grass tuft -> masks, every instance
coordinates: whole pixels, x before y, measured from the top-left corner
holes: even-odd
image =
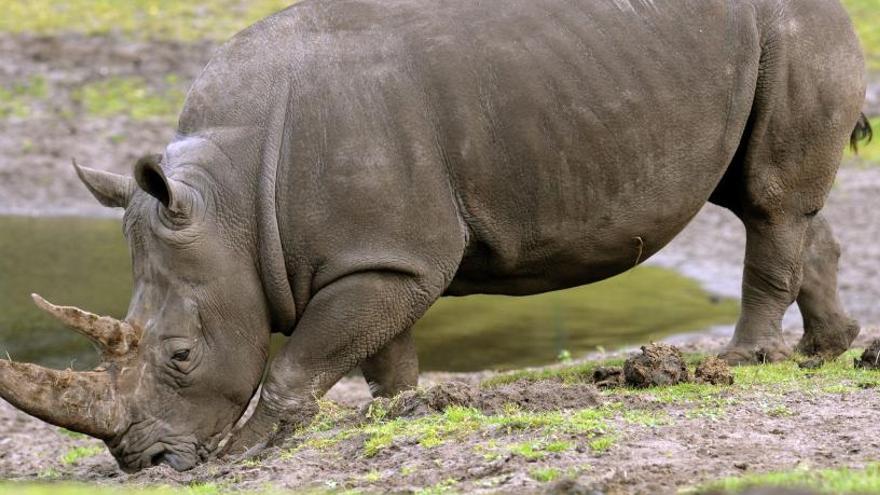
[[[801,468],[789,471],[747,475],[740,477],[732,477],[709,483],[693,489],[685,493],[698,494],[718,492],[737,493],[755,487],[767,487],[802,488],[814,490],[820,494],[839,495],[871,493],[880,493],[880,464],[873,464],[863,469],[851,469],[847,468],[814,470],[807,468]]]
[[[553,481],[557,479],[562,474],[558,469],[551,467],[542,467],[540,468],[536,468],[530,471],[530,476],[536,481],[544,483]]]
[[[105,448],[101,446],[77,446],[67,451],[61,458],[61,462],[66,465],[76,464],[84,459],[96,456],[104,452]]]

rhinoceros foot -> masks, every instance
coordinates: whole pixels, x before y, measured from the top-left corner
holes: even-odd
[[[757,345],[730,345],[718,356],[730,365],[734,366],[756,364],[765,364],[779,362],[787,360],[791,357],[791,349],[783,343],[774,342],[772,343]]]
[[[796,347],[796,351],[809,356],[819,356],[826,359],[833,359],[845,352],[859,334],[860,326],[858,322],[850,318],[841,324],[833,326],[824,325],[818,328],[809,325],[805,330],[804,335]]]

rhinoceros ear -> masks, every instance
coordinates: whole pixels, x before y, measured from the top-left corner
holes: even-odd
[[[172,214],[179,217],[186,216],[192,208],[193,202],[193,193],[190,187],[179,181],[168,178],[160,165],[162,160],[162,155],[149,155],[140,159],[135,166],[134,176],[139,187],[145,192],[157,199]]]
[[[80,179],[96,199],[103,205],[109,207],[126,207],[130,200],[134,186],[131,178],[124,176],[79,166],[74,158],[73,165],[77,174]]]

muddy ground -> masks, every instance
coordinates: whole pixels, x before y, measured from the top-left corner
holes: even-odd
[[[562,390],[556,385],[522,383],[511,385],[511,394],[529,397],[535,410],[583,408],[595,400],[606,406],[614,404],[607,426],[614,443],[604,450],[590,445],[596,439],[582,433],[555,432],[551,441],[571,444],[563,451],[529,455],[509,446],[532,442],[539,446],[547,442],[547,431],[497,429],[470,433],[427,448],[414,441],[400,440],[368,457],[359,438],[351,438],[328,450],[290,446],[259,461],[208,464],[185,474],[161,466],[135,475],[122,474],[100,443],[67,434],[33,419],[0,401],[0,478],[20,480],[75,480],[106,484],[217,483],[226,488],[242,489],[322,487],[362,489],[368,491],[413,491],[426,488],[462,491],[571,491],[575,493],[672,493],[682,487],[725,476],[798,467],[862,466],[880,456],[880,398],[875,388],[844,387],[839,390],[789,390],[780,394],[764,388],[736,387],[722,392],[720,402],[666,402],[652,395],[612,396],[589,387]],[[0,35],[0,85],[9,86],[39,75],[48,81],[49,99],[33,103],[29,116],[0,118],[0,213],[113,215],[98,205],[77,181],[69,165],[70,156],[96,167],[126,174],[139,156],[161,150],[173,134],[173,122],[163,119],[136,120],[126,116],[87,116],[73,95],[79,86],[110,76],[138,77],[155,86],[168,85],[166,74],[177,74],[181,91],[198,74],[216,45],[143,42],[76,36]],[[864,323],[880,322],[880,248],[875,240],[880,238],[880,169],[844,166],[826,211],[844,246],[840,287],[846,304]],[[744,239],[742,228],[730,214],[709,205],[677,240],[654,261],[696,277],[717,294],[738,296]],[[355,409],[370,400],[361,379],[344,379],[330,394],[331,399]],[[674,339],[689,352],[714,352],[726,341],[725,328],[714,332]],[[492,375],[488,373],[458,375],[427,374],[423,385],[457,380],[475,385]],[[880,83],[871,86],[868,110],[880,115]],[[865,329],[857,346],[880,334],[880,327]],[[642,418],[658,417],[663,421],[632,421],[625,411],[639,411]],[[557,481],[539,482],[540,472],[558,471]],[[793,343],[799,322],[793,314],[787,321]]]
[[[401,434],[374,454],[363,434],[342,435],[338,443],[320,442],[343,432],[369,401],[368,389],[359,378],[346,378],[328,396],[347,412],[255,460],[236,462],[213,462],[182,474],[161,465],[130,476],[121,472],[100,442],[71,436],[0,403],[0,477],[13,480],[61,480],[133,485],[214,483],[223,490],[324,488],[355,489],[370,492],[412,492],[429,489],[463,492],[604,493],[669,493],[723,477],[796,468],[863,467],[880,457],[880,391],[880,371],[860,371],[860,375],[811,387],[746,382],[751,373],[762,373],[759,367],[745,373],[746,381],[727,387],[708,387],[678,400],[661,389],[623,395],[616,389],[598,389],[590,384],[522,381],[470,393],[468,405],[480,408],[485,414],[514,414],[504,404],[517,402],[520,411],[544,413],[587,409],[608,413],[603,431],[568,431],[564,428],[489,427],[450,435],[430,444]],[[490,373],[468,374],[429,374],[422,377],[422,386],[455,381],[477,387],[494,376]],[[679,343],[686,352],[715,352],[725,340],[701,335]],[[865,347],[870,339],[880,336],[880,328],[866,329],[855,345]],[[629,350],[593,358],[614,358],[637,352]],[[594,443],[603,437],[612,439],[607,447]],[[554,473],[556,480],[545,481],[541,473]],[[88,453],[71,461],[71,452]],[[810,370],[794,372],[809,377]],[[852,368],[851,361],[839,366]]]

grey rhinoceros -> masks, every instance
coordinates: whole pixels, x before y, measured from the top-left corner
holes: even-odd
[[[805,334],[798,347],[804,353],[835,355],[845,350],[859,331],[837,300],[836,274],[839,249],[821,212],[847,142],[869,136],[870,128],[860,112],[865,92],[863,57],[848,16],[837,0],[307,0],[255,24],[224,45],[193,85],[180,118],[177,137],[163,153],[138,161],[133,178],[77,167],[80,178],[103,205],[125,208],[124,231],[132,253],[135,291],[124,322],[36,299],[39,305],[102,345],[105,364],[91,372],[64,372],[0,360],[0,396],[41,419],[104,439],[124,470],[137,470],[163,461],[182,471],[218,453],[252,452],[312,417],[318,396],[359,365],[375,396],[388,396],[417,385],[418,368],[410,327],[439,296],[481,293],[525,295],[586,284],[618,274],[649,258],[681,231],[707,201],[726,207],[741,219],[747,231],[742,313],[724,357],[733,363],[753,359],[757,347],[772,361],[790,355],[779,329],[784,311],[796,300],[804,316]],[[272,331],[290,336],[283,349],[268,363],[268,342]],[[260,401],[247,423],[232,431],[262,381]]]

